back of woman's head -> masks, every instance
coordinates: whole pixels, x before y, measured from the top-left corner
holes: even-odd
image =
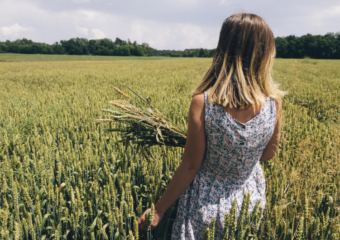
[[[254,14],[241,13],[233,15],[227,18],[224,22],[221,29],[218,45],[213,60],[213,64],[207,72],[199,85],[194,89],[193,93],[196,94],[207,91],[209,102],[213,101],[225,107],[245,108],[255,104],[264,103],[263,94],[276,99],[281,98],[285,93],[279,90],[271,77],[271,71],[275,55],[275,42],[273,34],[267,23],[260,17]]]

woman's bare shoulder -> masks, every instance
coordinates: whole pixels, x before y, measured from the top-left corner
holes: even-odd
[[[190,107],[189,114],[190,115],[194,118],[201,119],[201,120],[204,119],[204,95],[205,94],[201,93],[193,96],[192,99]]]
[[[282,110],[282,100],[280,99],[275,99],[275,101],[276,109],[277,113],[281,114]]]
[[[192,98],[192,104],[194,104],[198,106],[204,106],[204,93],[198,93],[200,94],[193,95]]]
[[[282,99],[275,99],[275,102],[278,109],[281,109],[282,107]]]

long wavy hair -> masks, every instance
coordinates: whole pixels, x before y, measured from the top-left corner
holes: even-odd
[[[275,84],[271,76],[271,72],[276,52],[275,45],[274,36],[268,24],[260,17],[254,14],[242,13],[229,16],[223,23],[220,33],[218,45],[213,59],[213,63],[199,84],[193,91],[193,95],[207,91],[209,103],[212,101],[224,107],[244,109],[253,105],[264,104],[263,94],[275,99],[279,99],[287,93],[280,91],[277,84]]]

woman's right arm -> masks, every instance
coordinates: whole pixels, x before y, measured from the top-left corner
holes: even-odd
[[[263,152],[262,157],[261,155],[260,161],[266,161],[272,159],[275,155],[278,149],[279,145],[281,129],[282,117],[282,103],[281,99],[277,100],[276,101],[276,122],[274,132],[272,138],[271,138]]]

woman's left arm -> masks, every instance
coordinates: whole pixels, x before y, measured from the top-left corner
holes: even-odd
[[[166,211],[183,193],[195,177],[201,166],[202,161],[204,157],[206,147],[205,124],[204,117],[205,119],[204,106],[204,94],[200,94],[193,96],[189,110],[188,129],[185,148],[181,164],[175,172],[167,188],[155,206],[154,217],[151,226],[152,229],[156,227],[161,220]],[[145,230],[145,214],[152,210],[148,209],[144,213],[138,222],[140,228]]]

